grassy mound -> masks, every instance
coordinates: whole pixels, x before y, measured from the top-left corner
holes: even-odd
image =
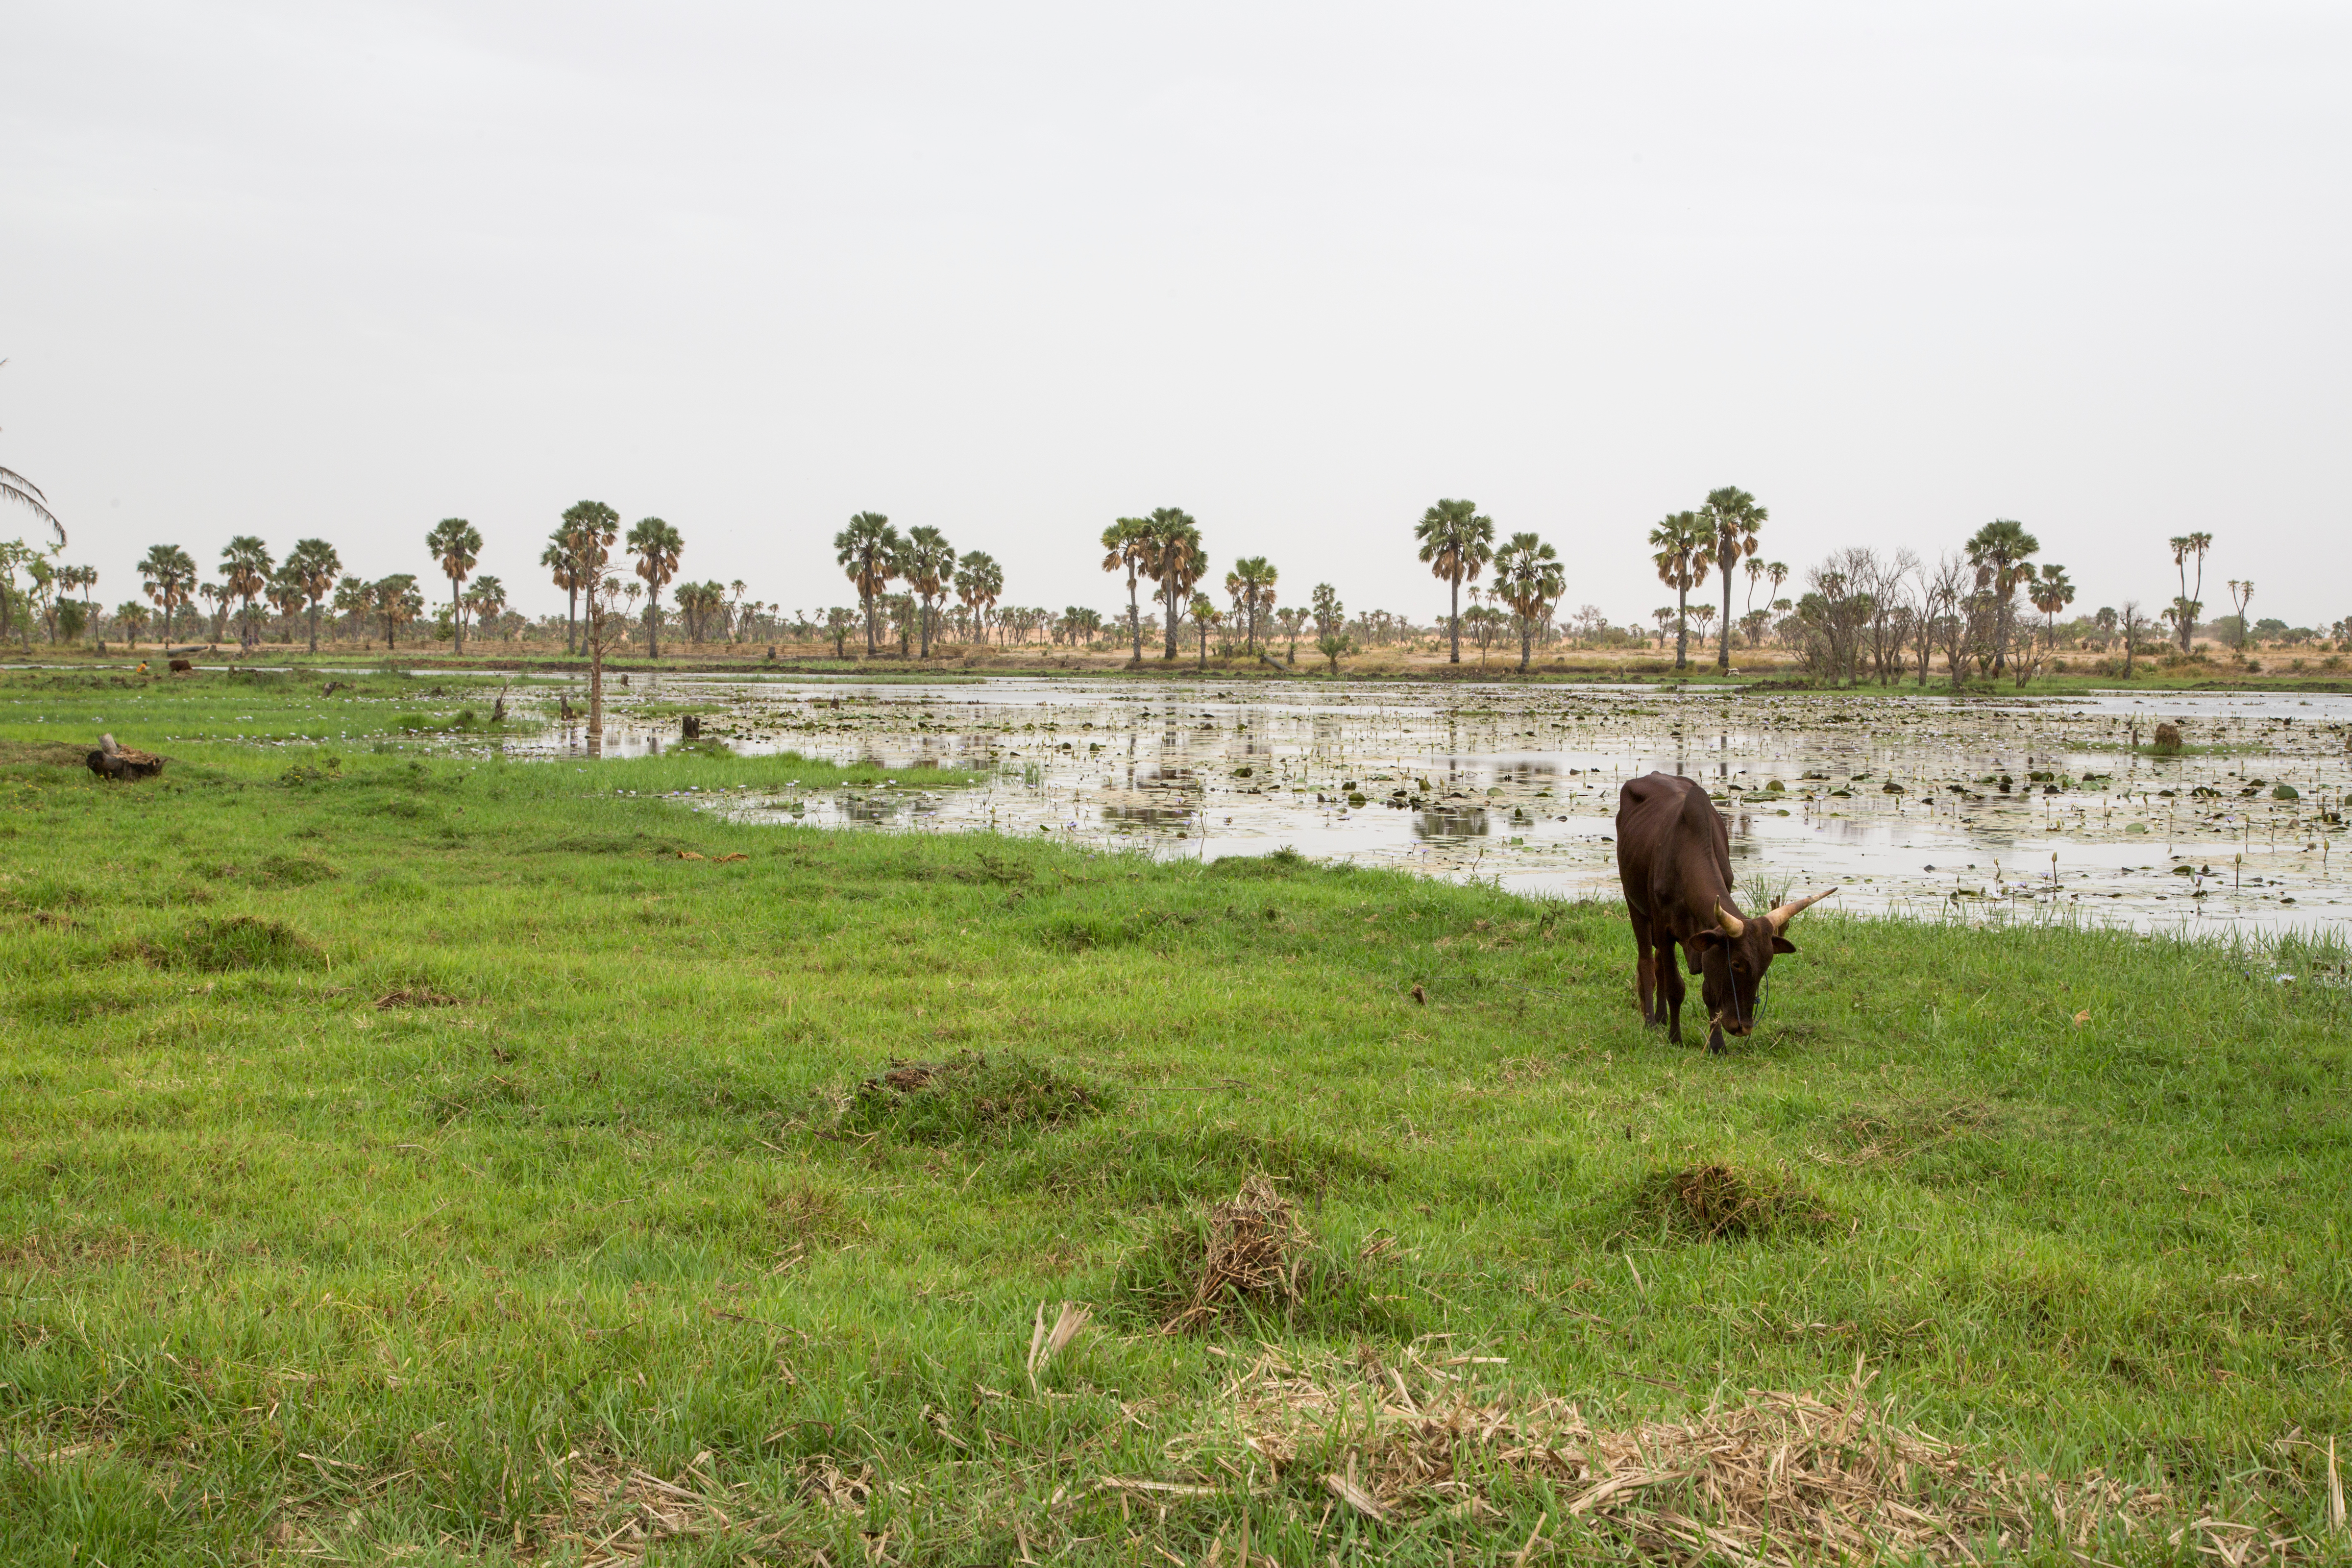
[[[1688,1240],[1709,1241],[1761,1238],[1780,1232],[1811,1230],[1829,1222],[1827,1208],[1776,1172],[1739,1169],[1718,1163],[1649,1173],[1636,1186],[1633,1206],[1638,1222],[1650,1230]]]
[[[842,1131],[856,1133],[887,1133],[910,1142],[932,1144],[1001,1139],[1056,1127],[1099,1113],[1115,1102],[1108,1090],[1015,1052],[964,1053],[941,1062],[892,1062],[885,1071],[858,1084],[838,1122]]]
[[[150,945],[145,955],[162,966],[219,973],[255,969],[311,967],[324,962],[323,949],[287,923],[262,916],[238,915],[216,919],[200,919],[181,929],[165,943]]]

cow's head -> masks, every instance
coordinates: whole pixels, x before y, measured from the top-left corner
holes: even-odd
[[[1761,916],[1743,919],[1718,906],[1718,930],[1698,931],[1689,942],[1703,980],[1702,998],[1710,1014],[1726,1034],[1744,1037],[1751,1031],[1756,1002],[1766,973],[1776,955],[1797,951],[1783,933],[1801,911],[1839,889],[1834,888],[1785,903]]]

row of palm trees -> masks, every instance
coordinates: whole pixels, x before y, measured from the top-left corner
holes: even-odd
[[[1461,589],[1492,566],[1490,595],[1509,607],[1521,640],[1520,670],[1528,668],[1537,630],[1547,621],[1566,589],[1565,570],[1555,548],[1533,531],[1517,531],[1497,548],[1495,523],[1468,500],[1443,499],[1426,510],[1415,530],[1420,561],[1449,585],[1449,662],[1461,662]]]
[[[960,554],[937,527],[919,524],[902,536],[885,513],[860,511],[835,536],[835,559],[857,591],[866,628],[868,657],[877,652],[879,606],[892,581],[901,581],[916,602],[919,657],[929,658],[941,607],[950,595],[961,602],[984,637],[991,613],[1003,592],[1003,568],[987,552],[974,551]]]
[[[215,619],[215,637],[221,637],[234,610],[240,646],[249,650],[259,638],[264,605],[292,620],[307,617],[310,652],[317,652],[322,610],[383,622],[388,644],[395,647],[400,628],[422,617],[426,606],[415,574],[396,574],[373,581],[345,574],[334,545],[315,537],[298,541],[280,561],[257,535],[232,537],[220,554],[218,581],[203,582],[195,558],[176,543],[152,545],[137,565],[143,591],[159,611],[163,639],[172,641],[182,610],[195,617],[200,598]],[[504,586],[494,574],[471,575],[483,542],[479,531],[463,519],[445,519],[428,533],[426,544],[450,584],[453,624],[461,650],[467,617],[488,620],[503,613],[507,601]],[[145,624],[145,610],[133,600],[116,612],[134,635]]]

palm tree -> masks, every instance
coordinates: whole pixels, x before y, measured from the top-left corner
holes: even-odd
[[[1523,649],[1518,671],[1525,673],[1530,661],[1534,633],[1565,589],[1565,574],[1554,547],[1531,531],[1516,532],[1493,556],[1496,591],[1517,616]]]
[[[845,638],[848,632],[857,622],[858,613],[845,606],[833,606],[826,610],[823,626],[824,630],[835,643],[837,658],[845,658]]]
[[[929,659],[934,620],[933,605],[951,589],[958,554],[938,528],[922,524],[910,529],[899,555],[898,575],[904,579],[918,603],[919,658]]]
[[[134,599],[126,601],[116,608],[115,616],[123,625],[127,639],[134,650],[147,618],[146,607]]]
[[[270,604],[288,621],[287,642],[290,646],[294,637],[292,626],[307,600],[307,590],[289,558],[289,562],[281,563],[268,584],[267,595]]]
[[[208,641],[216,643],[224,638],[227,606],[231,595],[225,586],[217,583],[203,583],[196,585],[194,591],[195,597],[204,599],[212,622]]]
[[[234,536],[223,551],[221,564],[224,574],[225,597],[233,595],[241,601],[244,609],[240,618],[240,647],[250,649],[254,639],[253,605],[268,585],[272,568],[271,557],[264,542],[257,536]]]
[[[1704,584],[1709,568],[1708,550],[1713,535],[1712,526],[1696,511],[1686,510],[1667,516],[1650,531],[1649,542],[1654,548],[1654,561],[1660,581],[1677,591],[1676,621],[1676,671],[1687,669],[1687,602],[1690,590]]]
[[[369,593],[373,609],[384,620],[388,649],[396,647],[396,635],[400,626],[412,623],[424,613],[425,604],[413,574],[395,574],[371,584]]]
[[[896,574],[895,562],[903,542],[885,514],[860,511],[835,539],[837,563],[845,568],[850,580],[856,587],[866,618],[869,658],[877,652],[877,601]]]
[[[1207,573],[1207,561],[1197,522],[1180,508],[1159,508],[1148,519],[1149,536],[1142,571],[1160,584],[1159,595],[1165,603],[1166,644],[1162,658],[1172,661],[1176,657],[1182,599]]]
[[[465,601],[475,616],[478,626],[487,628],[506,609],[507,596],[500,579],[497,575],[485,574],[475,577],[466,591]]]
[[[2231,597],[2236,622],[2235,636],[2236,650],[2242,654],[2245,647],[2248,624],[2246,613],[2254,587],[2252,580],[2230,580],[2227,586]]]
[[[1223,616],[1206,595],[1194,593],[1187,608],[1189,616],[1197,629],[1199,640],[1198,669],[1204,672],[1206,637],[1211,627],[1223,621]]]
[[[2212,542],[2210,532],[2198,531],[2171,538],[2168,542],[2181,582],[2181,594],[2175,603],[2174,617],[2179,629],[2181,651],[2185,654],[2190,651],[2193,629],[2201,608],[2201,578],[2203,560]],[[2189,583],[2187,562],[2193,556],[2197,564],[2196,586],[2192,592]]]
[[[1107,552],[1101,568],[1108,574],[1125,569],[1130,598],[1129,624],[1133,648],[1131,665],[1141,666],[1138,575],[1150,553],[1151,523],[1141,518],[1120,518],[1104,530],[1099,541]]]
[[[341,577],[334,590],[332,606],[340,616],[350,616],[355,637],[363,634],[366,616],[371,613],[373,603],[372,584],[354,574]]]
[[[1310,596],[1311,613],[1318,635],[1317,647],[1328,659],[1332,675],[1339,674],[1340,658],[1350,650],[1350,644],[1345,631],[1345,610],[1333,587],[1328,583],[1317,584]]]
[[[2045,635],[2054,646],[2054,616],[2067,607],[2076,598],[2076,589],[2068,579],[2066,567],[2050,563],[2040,568],[2029,591],[2030,601],[2045,615]]]
[[[580,596],[592,591],[601,581],[619,529],[619,513],[601,500],[581,500],[563,511],[559,527],[551,534],[550,548],[542,553],[541,564],[551,569],[556,584],[567,591],[567,656],[574,653]]]
[[[1465,500],[1442,500],[1426,510],[1414,532],[1421,544],[1418,559],[1430,565],[1433,575],[1448,582],[1450,590],[1449,628],[1451,642],[1450,662],[1460,663],[1460,597],[1463,582],[1475,579],[1494,553],[1495,526],[1491,519],[1477,513],[1475,502]]]
[[[1769,514],[1749,493],[1735,487],[1722,487],[1708,493],[1701,512],[1709,526],[1708,559],[1721,579],[1723,635],[1718,653],[1718,673],[1729,674],[1729,644],[1733,622],[1731,608],[1734,567],[1742,558],[1752,556],[1758,549],[1758,534]]]
[[[0,468],[0,498],[20,504],[32,511],[50,527],[54,534],[56,549],[62,550],[68,542],[68,537],[61,522],[47,507],[45,496],[32,482],[10,469]]]
[[[342,567],[335,548],[326,542],[316,538],[299,541],[283,563],[282,571],[292,582],[299,585],[310,612],[310,651],[314,655],[317,651],[320,605],[333,589]]]
[[[445,518],[428,532],[425,544],[451,585],[451,614],[456,653],[464,654],[465,607],[462,590],[465,579],[470,574],[483,544],[481,533],[464,518]]]
[[[658,517],[646,517],[631,526],[625,545],[635,557],[635,574],[645,584],[647,596],[645,618],[649,657],[658,658],[658,626],[660,592],[675,577],[683,546],[682,537],[675,527]]]
[[[1697,626],[1698,639],[1703,647],[1717,616],[1716,607],[1712,604],[1703,603],[1693,607],[1691,615]]]
[[[138,566],[144,590],[163,612],[163,637],[166,642],[170,641],[175,608],[189,603],[199,574],[195,563],[186,551],[176,545],[152,545]]]
[[[985,642],[989,613],[1001,596],[1003,586],[1003,569],[987,552],[974,551],[962,556],[955,572],[954,585],[959,598],[971,615],[975,636]]]
[[[2016,521],[2002,519],[1985,524],[1966,542],[1969,562],[1976,570],[1978,588],[1991,590],[1995,613],[1993,675],[1997,678],[2004,668],[2016,590],[2033,582],[2034,569],[2029,558],[2039,552],[2039,542]]]
[[[1256,651],[1255,640],[1262,612],[1270,607],[1275,600],[1278,571],[1263,555],[1238,560],[1226,579],[1228,590],[1241,607],[1246,620],[1245,632],[1248,651],[1254,656]]]

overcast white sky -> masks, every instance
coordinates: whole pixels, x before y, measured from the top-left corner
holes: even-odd
[[[1413,559],[1410,528],[1432,500],[1456,495],[1562,546],[1569,598],[1633,620],[1662,600],[1642,539],[1656,518],[1732,482],[1770,507],[1765,554],[1802,567],[1847,542],[1946,549],[1990,517],[2021,518],[2081,586],[2080,607],[2172,594],[2167,534],[2210,530],[2208,605],[2231,575],[2258,582],[2254,610],[2305,624],[2351,615],[2352,7],[2341,4],[1366,5],[142,4],[13,0],[0,15],[0,461],[45,486],[110,605],[137,593],[133,562],[159,540],[213,562],[230,533],[329,537],[354,571],[430,573],[423,535],[443,515],[471,517],[520,608],[560,604],[534,562],[562,508],[585,496],[680,527],[688,576],[743,579],[787,609],[849,601],[829,540],[863,508],[996,553],[1016,602],[1116,604],[1093,540],[1114,516],[1178,504],[1200,519],[1215,564],[1266,552],[1290,601],[1328,578],[1349,605],[1432,616],[1444,594]]]

